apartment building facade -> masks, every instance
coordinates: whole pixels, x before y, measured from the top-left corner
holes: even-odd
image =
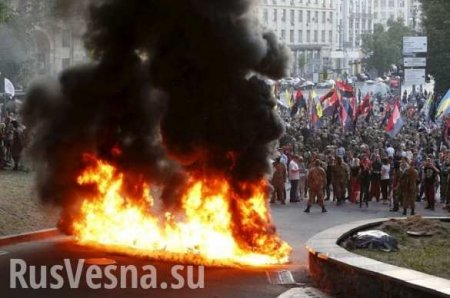
[[[421,6],[420,0],[261,0],[257,12],[258,16],[262,25],[274,31],[282,41],[286,43],[292,50],[294,58],[292,70],[293,75],[312,77],[312,73],[319,73],[331,70],[336,73],[341,73],[355,74],[361,71],[361,62],[364,57],[361,51],[363,34],[372,34],[376,23],[387,24],[388,19],[403,19],[406,25],[413,27],[420,33]]]
[[[288,45],[292,51],[294,59],[292,66],[292,75],[299,76],[310,76],[314,73],[325,72],[334,68],[334,65],[330,58],[332,52],[338,48],[339,37],[337,29],[338,21],[336,14],[336,1],[330,0],[265,0],[260,2],[257,12],[261,23],[263,26],[272,30],[278,35],[280,39]]]

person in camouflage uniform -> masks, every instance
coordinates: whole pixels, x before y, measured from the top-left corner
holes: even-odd
[[[342,160],[342,158],[338,157],[336,159],[336,164],[333,166],[332,171],[333,187],[333,191],[336,197],[337,201],[337,205],[341,205],[344,202],[345,198],[345,194],[347,186],[349,175],[348,167],[347,166]]]
[[[414,166],[415,166],[414,161],[408,162],[408,159],[403,162],[407,163],[405,171],[403,175],[403,183],[404,181],[403,190],[403,200],[402,205],[404,210],[402,215],[407,215],[407,209],[411,207],[411,215],[415,215],[415,201],[417,194],[418,190],[417,192],[418,173]]]
[[[400,162],[400,166],[398,176],[399,183],[398,190],[398,202],[403,208],[404,206],[405,199],[408,195],[408,187],[409,189],[408,182],[407,171],[409,167],[409,165],[408,161],[406,157],[402,157],[401,161]]]
[[[440,199],[441,203],[446,203],[447,201],[447,187],[448,181],[447,183],[450,167],[450,158],[448,150],[442,155],[439,165],[440,173]]]
[[[274,172],[272,178],[271,183],[274,189],[274,192],[271,201],[271,203],[275,203],[275,198],[283,204],[285,204],[286,199],[285,184],[287,176],[286,171],[286,166],[280,161],[280,157],[277,157],[273,164]]]
[[[327,182],[325,170],[321,166],[321,162],[317,159],[314,163],[312,168],[309,171],[307,181],[308,179],[309,193],[308,207],[305,210],[306,214],[310,212],[310,209],[314,202],[317,197],[317,204],[322,208],[322,212],[327,212],[324,205],[323,200]]]

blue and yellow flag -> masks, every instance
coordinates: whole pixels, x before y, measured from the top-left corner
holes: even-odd
[[[445,95],[441,100],[437,109],[436,114],[436,119],[441,118],[444,116],[449,114],[450,112],[450,90],[448,90],[448,91]]]

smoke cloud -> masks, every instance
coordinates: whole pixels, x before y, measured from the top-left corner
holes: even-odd
[[[90,14],[84,39],[87,50],[93,55],[93,63],[67,70],[61,74],[58,82],[38,83],[31,89],[23,110],[24,123],[32,130],[31,154],[38,165],[38,183],[40,196],[43,201],[67,207],[74,204],[82,191],[74,182],[84,166],[83,153],[94,152],[123,170],[160,187],[162,191],[162,201],[168,206],[175,206],[188,176],[220,175],[228,179],[237,192],[245,191],[239,187],[242,183],[260,180],[271,169],[268,162],[269,144],[280,136],[284,128],[274,110],[276,103],[262,77],[277,79],[286,74],[290,51],[283,45],[279,44],[274,34],[263,30],[252,13],[252,0],[176,0],[162,1],[140,0],[104,0],[91,2],[89,9]],[[119,148],[122,154],[118,154],[113,148]]]

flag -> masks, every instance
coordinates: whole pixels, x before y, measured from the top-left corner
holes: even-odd
[[[337,91],[334,87],[325,95],[320,98],[320,102],[322,106],[322,111],[323,115],[328,116],[332,116],[334,115],[338,105],[339,104]]]
[[[316,106],[316,110],[318,118],[322,118],[323,116],[323,111],[322,106],[320,102],[321,101],[319,101]]]
[[[402,117],[401,117],[398,105],[395,105],[394,109],[391,116],[388,121],[386,128],[386,131],[392,138],[396,136],[400,131],[404,124]]]
[[[433,100],[433,93],[430,92],[428,95],[428,97],[424,105],[424,106],[421,111],[421,114],[424,115],[426,120],[429,120],[430,118],[430,112]]]
[[[354,91],[352,86],[342,82],[336,82],[336,87],[341,93],[343,97],[347,97],[349,98],[354,96]]]
[[[357,109],[356,116],[358,118],[364,117],[366,118],[370,115],[370,111],[372,106],[370,102],[370,95],[368,94],[367,93],[363,100],[360,104]]]
[[[5,78],[4,81],[4,89],[6,94],[10,94],[13,97],[15,94],[15,88],[11,81],[9,79]]]
[[[440,119],[444,116],[450,113],[450,90],[448,90],[448,91],[445,95],[441,100],[436,111],[435,118],[436,119]]]

